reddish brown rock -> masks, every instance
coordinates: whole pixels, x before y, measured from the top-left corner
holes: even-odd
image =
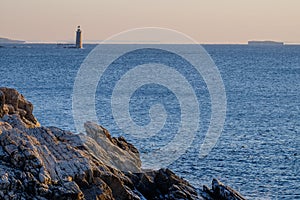
[[[30,128],[39,127],[40,125],[39,123],[34,116],[32,112],[33,112],[33,105],[23,97],[24,96],[17,91],[17,90],[10,88],[1,87],[0,90],[0,117],[2,118],[6,115],[16,115],[16,118],[20,118],[25,125],[26,128]]]

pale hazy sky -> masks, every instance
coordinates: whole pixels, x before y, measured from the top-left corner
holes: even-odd
[[[192,37],[200,43],[245,43],[249,40],[275,40],[279,41],[300,43],[300,0],[0,0],[0,37],[8,37],[14,39],[20,39],[28,41],[51,42],[59,42],[67,40],[74,40],[76,25],[81,25],[83,32],[84,40],[102,40],[120,32],[129,29],[141,27],[162,27],[176,30],[184,33]]]

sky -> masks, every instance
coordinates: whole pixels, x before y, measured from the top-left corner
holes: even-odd
[[[247,43],[248,40],[269,40],[282,41],[288,43],[300,43],[300,0],[0,0],[0,37],[5,37],[13,39],[19,39],[31,42],[54,42],[73,41],[75,36],[75,32],[77,25],[81,26],[83,33],[83,37],[84,41],[95,41],[104,40],[115,34],[129,29],[145,27],[159,27],[177,30],[191,37],[200,43]]]

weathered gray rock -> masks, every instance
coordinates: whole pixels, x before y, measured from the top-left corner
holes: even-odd
[[[0,194],[0,198],[8,198],[11,192],[17,199],[23,197],[26,199],[35,198],[56,199],[86,199],[85,194],[94,199],[107,197],[107,199],[139,199],[137,194],[134,193],[134,186],[131,180],[120,171],[104,164],[97,156],[90,152],[79,136],[53,127],[48,128],[42,127],[37,128],[19,130],[15,128],[3,131],[0,137],[0,156],[0,174],[1,178],[0,185],[3,194]]]
[[[121,137],[117,138],[113,138],[105,128],[96,124],[91,122],[87,122],[84,126],[86,130],[86,135],[81,135],[81,137],[85,142],[85,144],[91,152],[92,152],[106,164],[122,171],[126,171],[139,172],[141,171],[141,162],[138,151],[132,144],[128,143],[125,139]]]
[[[201,194],[204,199],[208,200],[212,200],[216,199],[221,200],[246,200],[243,196],[236,191],[230,187],[225,185],[216,179],[213,179],[212,182],[212,189],[210,189],[206,186],[204,184],[203,189],[203,190]]]
[[[89,122],[85,123],[86,134],[76,134],[53,127],[41,127],[32,114],[33,105],[15,90],[6,88],[0,88],[0,199],[32,199],[36,200],[57,199],[70,199],[81,200],[85,199],[122,200],[142,200],[146,199],[155,200],[168,199],[172,200],[183,199],[204,199],[197,194],[194,187],[168,169],[152,170],[141,170],[141,162],[138,150],[131,144],[121,137],[117,138],[112,137],[106,129],[94,123]],[[232,197],[225,192],[230,189],[218,182],[213,187],[214,195],[209,195],[216,200],[224,194],[228,200]],[[216,191],[222,191],[219,195]],[[229,190],[234,194],[234,190]]]

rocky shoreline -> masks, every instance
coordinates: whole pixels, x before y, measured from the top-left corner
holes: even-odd
[[[239,193],[215,179],[213,180],[211,190],[206,185],[200,191],[168,169],[152,170],[145,170],[141,168],[141,161],[139,155],[139,151],[122,137],[113,138],[104,127],[91,122],[85,123],[86,134],[76,134],[53,127],[42,127],[32,113],[33,105],[14,89],[8,88],[0,88],[0,200],[19,199],[33,199],[37,200],[56,199],[92,200],[96,199],[107,200],[118,199],[116,200],[145,199],[153,200],[168,199],[172,200],[183,199],[207,199],[224,200],[228,199],[245,200]]]

